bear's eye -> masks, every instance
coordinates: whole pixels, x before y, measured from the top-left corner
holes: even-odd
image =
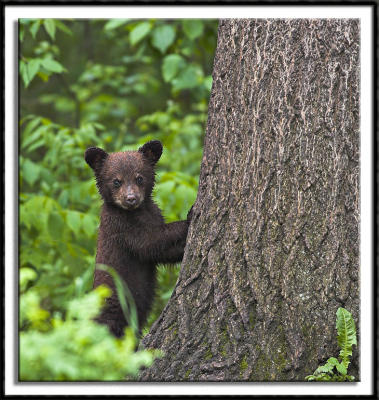
[[[113,181],[113,185],[117,188],[119,188],[121,185],[121,181],[118,179],[114,179]]]
[[[139,185],[141,185],[143,182],[143,178],[140,176],[139,175],[136,179],[136,183]]]

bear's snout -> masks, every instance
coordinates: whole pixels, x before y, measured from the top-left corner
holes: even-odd
[[[121,189],[121,190],[118,195],[115,196],[116,203],[117,203],[123,208],[127,210],[132,210],[138,207],[139,207],[143,200],[142,192],[137,189],[139,188],[131,185],[127,186]]]
[[[124,201],[127,205],[134,206],[137,204],[137,199],[135,195],[133,194],[129,194],[131,195],[127,195],[125,199],[124,200]]]

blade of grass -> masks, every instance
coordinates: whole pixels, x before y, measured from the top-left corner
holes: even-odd
[[[96,268],[105,272],[109,273],[113,279],[116,289],[117,294],[120,304],[122,310],[125,318],[128,324],[132,328],[137,338],[139,332],[137,312],[135,302],[133,296],[130,291],[127,285],[120,277],[116,270],[113,268],[104,264],[96,264]]]

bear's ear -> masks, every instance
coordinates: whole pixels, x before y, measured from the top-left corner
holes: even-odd
[[[89,147],[85,152],[84,158],[88,165],[93,169],[97,169],[101,166],[103,162],[108,156],[108,154],[103,150],[99,148],[95,147]]]
[[[153,164],[151,165],[155,165],[158,160],[160,159],[163,149],[161,142],[157,140],[153,140],[155,141],[150,141],[146,143],[141,147],[137,150],[140,152]]]

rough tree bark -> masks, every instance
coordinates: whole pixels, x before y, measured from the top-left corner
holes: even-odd
[[[170,301],[143,341],[142,346],[162,349],[165,355],[139,376],[142,381],[241,381],[301,381],[330,356],[338,356],[335,325],[336,311],[340,305],[351,311],[358,327],[359,310],[359,21],[354,19],[293,19],[289,20],[220,20],[207,127],[198,193],[179,279]],[[351,372],[357,376],[358,360],[356,356]]]

